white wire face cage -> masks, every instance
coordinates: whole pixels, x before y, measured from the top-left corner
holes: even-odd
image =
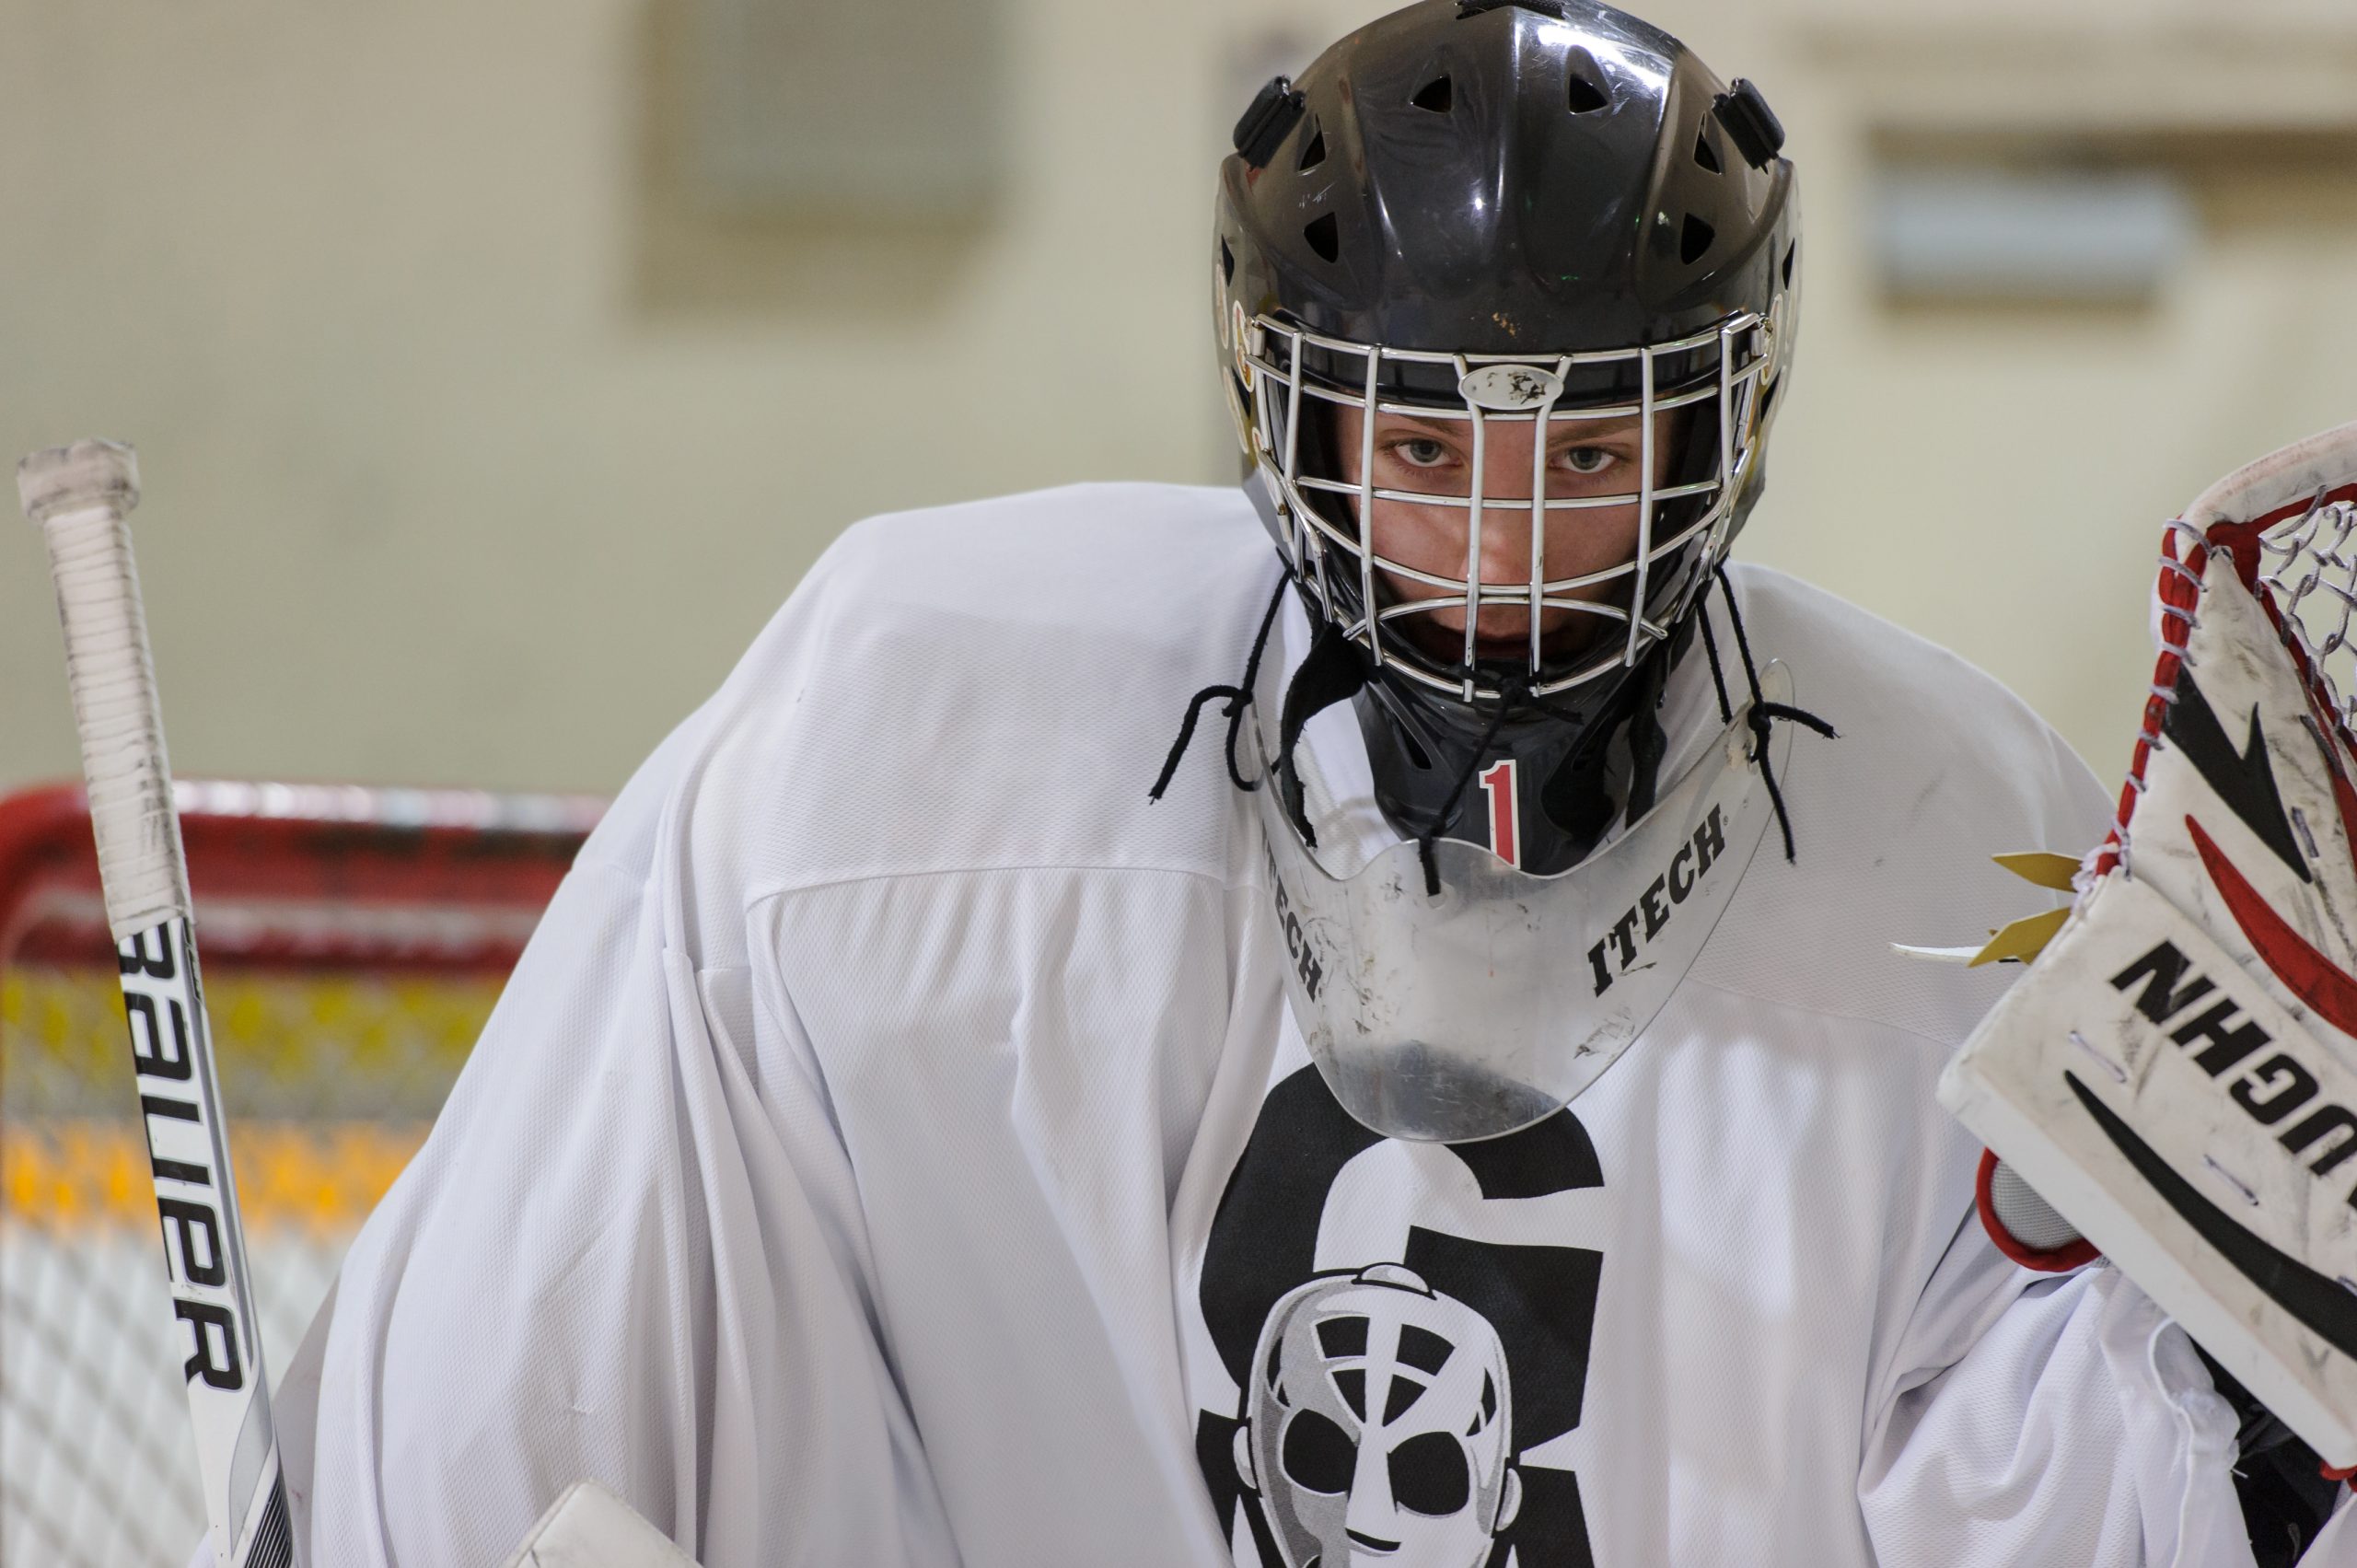
[[[1324,615],[1368,653],[1375,665],[1464,703],[1499,700],[1499,660],[1475,657],[1482,607],[1527,608],[1527,693],[1540,697],[1562,691],[1635,665],[1678,624],[1725,553],[1765,444],[1767,397],[1780,368],[1787,295],[1780,291],[1767,315],[1740,310],[1688,337],[1655,344],[1546,355],[1466,354],[1405,349],[1329,337],[1266,314],[1248,320],[1237,304],[1222,332],[1248,405],[1235,411],[1260,478],[1275,506],[1287,563]],[[1553,527],[1558,514],[1634,507],[1639,533],[1631,560],[1585,575],[1548,580],[1542,571],[1548,527],[1532,528],[1528,571],[1520,582],[1484,584],[1480,568],[1484,521],[1492,513],[1530,514],[1535,505]],[[1470,479],[1467,494],[1382,488],[1374,480],[1377,415],[1469,424]],[[1638,490],[1614,494],[1550,494],[1548,455],[1557,428],[1634,419],[1642,445]],[[1372,532],[1377,502],[1458,509],[1468,514],[1464,575],[1438,575],[1378,552]],[[1528,498],[1483,495],[1484,448],[1493,426],[1538,424]],[[1688,452],[1687,475],[1655,483],[1658,415],[1685,408],[1716,412],[1707,467]],[[1321,471],[1304,444],[1305,419],[1329,419],[1341,407],[1360,410],[1359,483]],[[1568,658],[1548,656],[1542,611],[1605,619],[1616,627]],[[1411,618],[1463,610],[1462,658],[1444,663],[1414,643]],[[1413,368],[1455,377],[1457,399],[1404,396],[1385,387]],[[1411,599],[1391,591],[1387,581],[1410,581],[1432,591]],[[1618,389],[1585,397],[1567,390],[1575,382]]]

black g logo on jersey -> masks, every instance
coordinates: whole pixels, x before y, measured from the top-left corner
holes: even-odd
[[[1200,1283],[1203,1318],[1240,1396],[1234,1411],[1199,1413],[1197,1455],[1223,1525],[1241,1517],[1263,1564],[1346,1563],[1355,1552],[1381,1553],[1404,1568],[1502,1568],[1505,1562],[1589,1568],[1593,1562],[1575,1475],[1533,1453],[1579,1425],[1602,1254],[1577,1247],[1514,1245],[1480,1240],[1402,1215],[1394,1234],[1353,1236],[1354,1206],[1335,1200],[1346,1168],[1387,1142],[1342,1111],[1313,1068],[1302,1068],[1271,1092],[1213,1221]],[[1540,1199],[1604,1186],[1596,1149],[1569,1109],[1513,1136],[1446,1148],[1478,1186],[1480,1204]]]

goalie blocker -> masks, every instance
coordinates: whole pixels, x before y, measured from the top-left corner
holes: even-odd
[[[2161,651],[2117,825],[2079,877],[2076,901],[2049,940],[2012,943],[2032,969],[1983,1022],[1943,1077],[1942,1102],[2337,1471],[2357,1467],[2357,748],[2334,672],[2346,680],[2357,558],[2357,424],[2350,424],[2250,465],[2207,492],[2166,533],[2154,605]],[[1984,1179],[1983,1214],[1998,1228]]]

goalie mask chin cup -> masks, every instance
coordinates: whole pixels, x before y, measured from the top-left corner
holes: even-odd
[[[1439,876],[1428,877],[1422,842],[1401,840],[1356,866],[1334,864],[1302,832],[1281,788],[1253,790],[1268,856],[1273,912],[1286,946],[1285,983],[1291,1012],[1328,1086],[1350,1115],[1386,1137],[1453,1144],[1507,1134],[1550,1116],[1596,1081],[1652,1022],[1708,941],[1774,816],[1765,769],[1787,760],[1791,729],[1755,725],[1747,708],[1662,794],[1651,812],[1574,869],[1550,875],[1528,873],[1477,845],[1445,838],[1429,846]],[[1310,747],[1296,747],[1290,762],[1312,807],[1336,801]],[[1264,782],[1280,748],[1257,702],[1245,715]],[[1761,702],[1790,703],[1790,671],[1775,663],[1760,669]]]
[[[1616,729],[1641,742],[1667,666],[1682,649],[1710,579],[1762,488],[1766,442],[1798,323],[1796,189],[1773,116],[1747,83],[1731,90],[1674,38],[1595,0],[1481,5],[1424,0],[1347,35],[1294,82],[1273,81],[1247,114],[1220,175],[1213,263],[1222,377],[1249,470],[1246,485],[1313,618],[1356,647],[1364,670],[1349,686],[1369,740],[1380,804],[1401,831],[1460,838],[1544,870],[1576,863],[1620,812],[1633,819],[1652,803],[1644,743],[1605,756]],[[1510,429],[1536,452],[1605,420],[1634,426],[1646,445],[1633,485],[1615,494],[1549,493],[1549,464],[1499,495],[1375,487],[1374,428],[1388,413],[1461,426],[1475,453]],[[1634,558],[1598,572],[1549,580],[1536,560],[1511,580],[1482,580],[1482,525],[1554,535],[1600,507],[1637,519]],[[1386,505],[1446,509],[1466,517],[1464,563],[1428,571],[1378,551],[1374,525]],[[1509,845],[1458,781],[1512,757],[1517,764],[1519,817]],[[1518,658],[1475,642],[1484,607],[1515,613],[1531,633]],[[1336,442],[1354,412],[1362,443],[1354,484]],[[1654,440],[1678,442],[1654,463]]]

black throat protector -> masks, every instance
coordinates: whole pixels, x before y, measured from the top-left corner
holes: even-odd
[[[1477,844],[1533,873],[1550,876],[1583,860],[1618,820],[1632,822],[1653,807],[1666,739],[1656,719],[1668,678],[1693,643],[1695,621],[1684,620],[1624,678],[1549,699],[1503,697],[1488,713],[1404,682],[1377,677],[1354,695],[1353,705],[1368,756],[1377,804],[1395,829],[1411,837],[1432,833]],[[1514,671],[1498,677],[1511,686]]]

